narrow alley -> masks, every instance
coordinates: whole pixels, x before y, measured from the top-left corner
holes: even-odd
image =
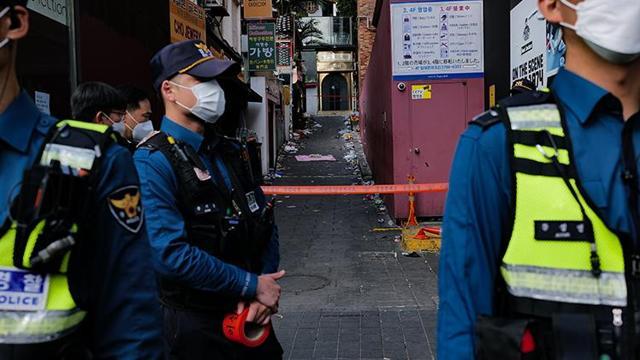
[[[274,320],[274,326],[285,351],[285,359],[435,359],[435,333],[437,298],[437,277],[438,257],[434,254],[423,254],[418,257],[404,256],[394,240],[400,233],[396,231],[375,232],[381,218],[372,200],[362,196],[281,196],[277,198],[277,218],[280,234],[281,268],[287,270],[287,276],[281,281],[283,292],[280,308],[282,317]],[[337,161],[298,162],[294,155],[285,155],[283,177],[276,180],[276,185],[350,185],[357,181],[352,167],[344,158],[347,152],[346,141],[338,134],[345,126],[343,117],[321,117],[315,119],[321,127],[315,126],[316,132],[302,141],[299,155],[316,154],[333,155]]]

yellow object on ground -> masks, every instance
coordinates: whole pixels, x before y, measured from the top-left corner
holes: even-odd
[[[405,227],[402,231],[402,240],[401,245],[404,252],[418,252],[422,251],[429,252],[440,252],[441,239],[440,236],[427,232],[420,232],[424,225]]]

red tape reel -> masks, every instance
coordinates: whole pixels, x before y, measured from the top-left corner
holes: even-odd
[[[234,313],[226,315],[223,321],[223,332],[226,338],[231,341],[252,348],[261,346],[269,336],[271,331],[271,325],[263,326],[245,321],[249,310],[247,306],[240,315]]]

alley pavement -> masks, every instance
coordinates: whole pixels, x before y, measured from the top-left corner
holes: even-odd
[[[374,232],[384,218],[370,198],[359,196],[277,196],[276,215],[280,233],[281,267],[287,271],[286,277],[280,281],[284,291],[280,303],[280,317],[274,317],[274,329],[285,351],[284,359],[435,359],[435,332],[437,300],[437,279],[438,257],[434,254],[422,254],[418,257],[404,256],[399,248],[397,231]],[[345,126],[342,117],[315,118],[320,127],[313,127],[316,131],[301,143],[298,154],[285,155],[281,177],[276,181],[275,185],[350,185],[359,181],[350,162],[344,159],[348,152],[347,143],[339,133]],[[332,155],[338,160],[334,162],[297,162],[294,155]]]

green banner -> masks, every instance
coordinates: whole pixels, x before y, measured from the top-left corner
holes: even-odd
[[[276,51],[275,22],[250,22],[247,24],[248,28],[249,71],[276,71]]]

